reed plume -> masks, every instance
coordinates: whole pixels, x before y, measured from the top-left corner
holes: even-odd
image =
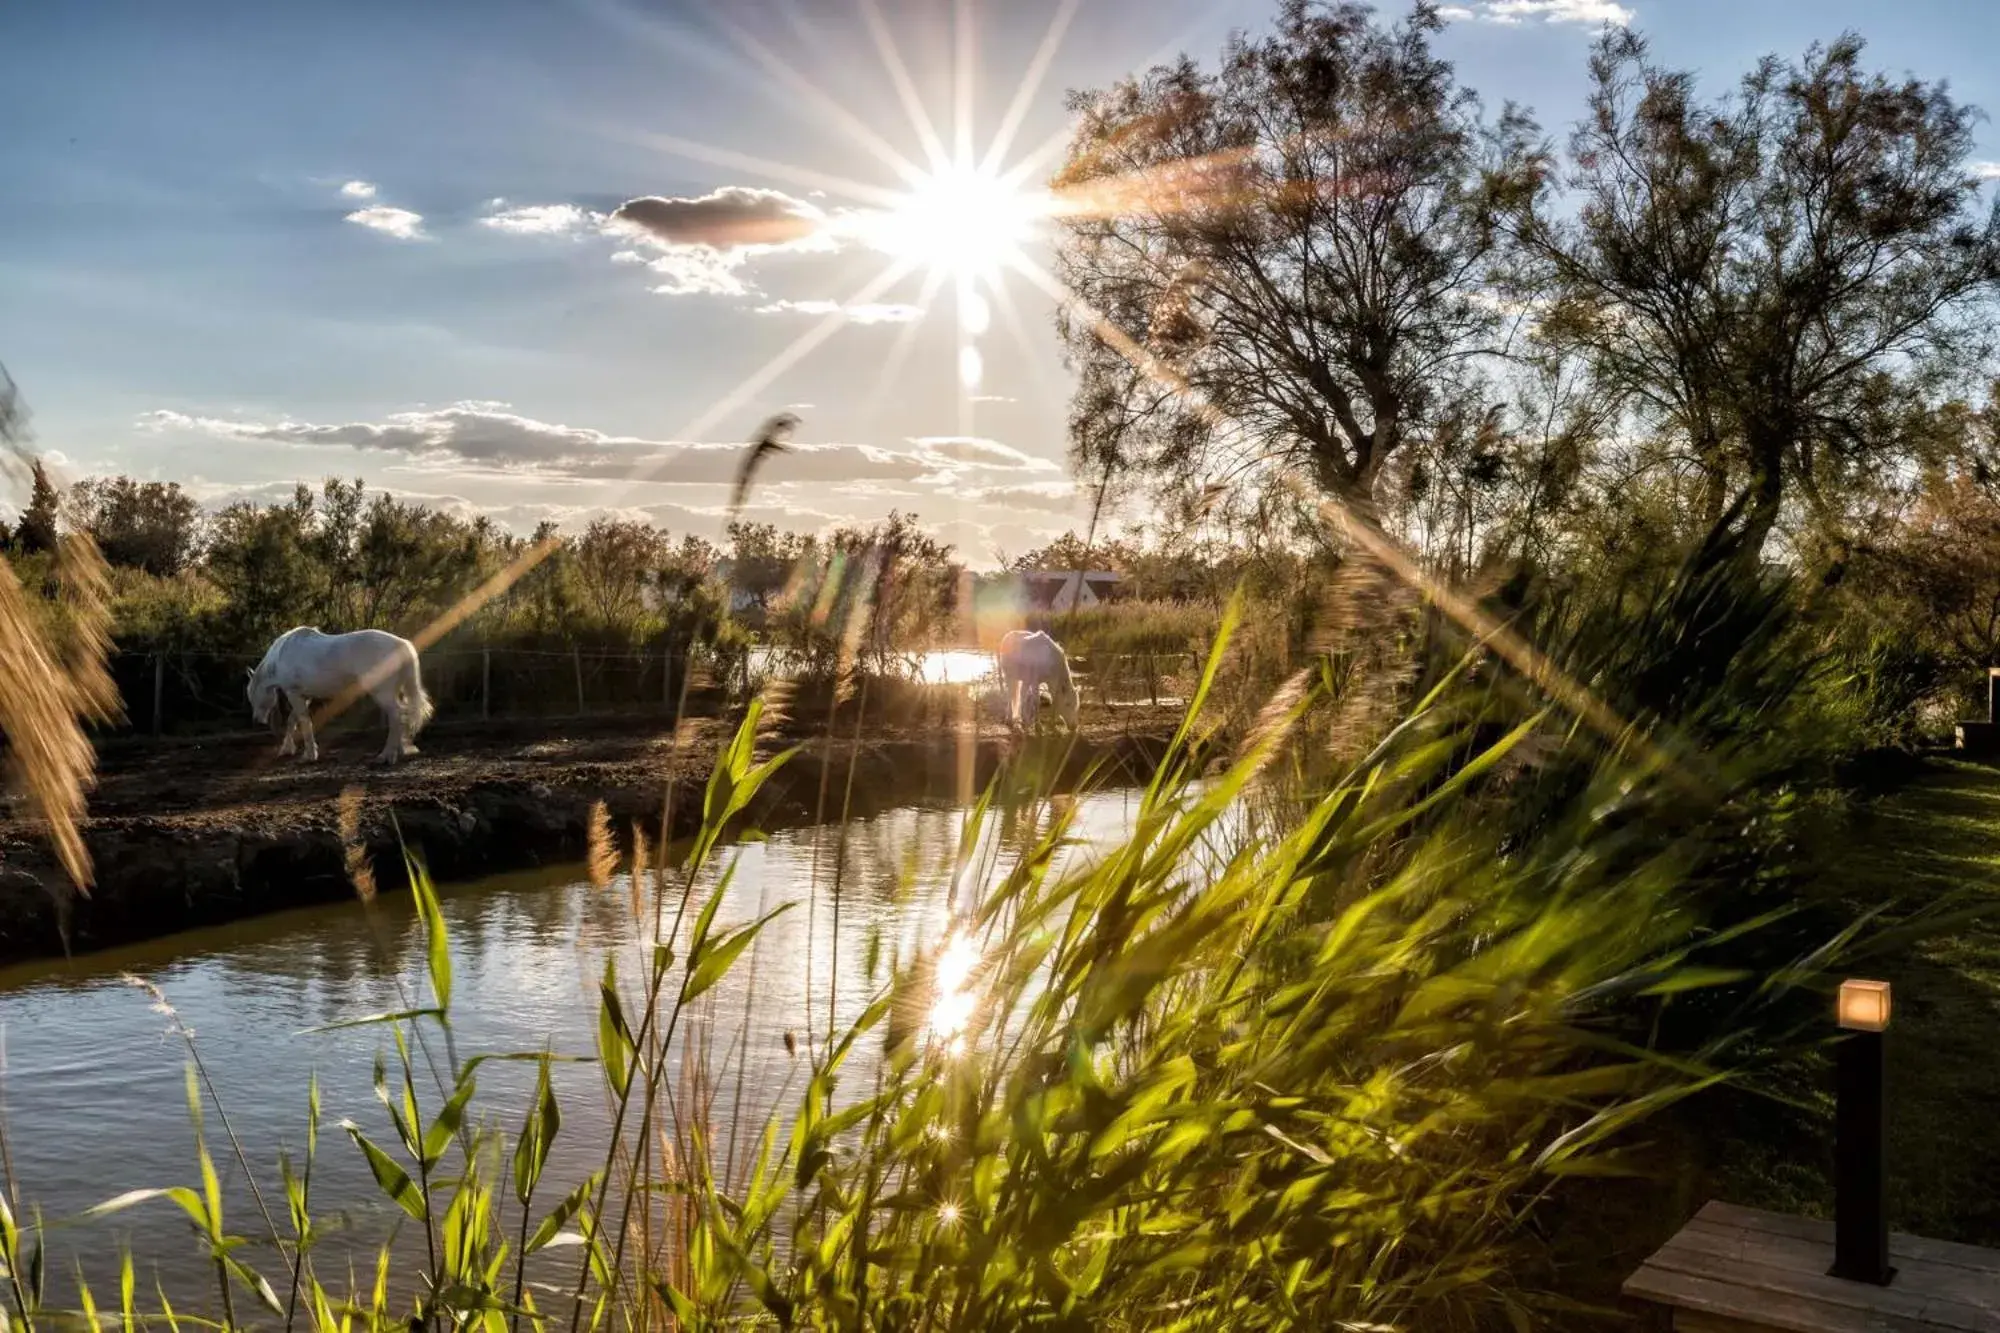
[[[108,647],[107,581],[93,541],[81,534],[65,537],[58,554],[59,577],[68,603],[68,635],[38,619],[11,565],[0,560],[0,730],[10,743],[5,768],[7,787],[22,794],[33,816],[45,825],[54,854],[73,885],[87,896],[93,866],[80,829],[87,795],[95,780],[95,752],[84,729],[85,721],[111,721],[117,714],[117,697],[104,663]]]
[[[590,810],[587,829],[587,874],[593,886],[600,889],[607,887],[617,868],[618,857],[606,804],[601,799],[593,802]]]
[[[371,864],[360,830],[361,788],[349,785],[341,793],[337,802],[337,830],[342,849],[344,869],[359,898],[364,902],[372,901],[378,891]]]

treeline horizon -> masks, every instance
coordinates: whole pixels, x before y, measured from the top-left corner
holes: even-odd
[[[681,655],[697,645],[727,664],[755,640],[789,654],[806,673],[832,671],[843,654],[866,668],[892,673],[912,653],[973,640],[973,612],[1004,602],[1015,572],[1039,568],[1115,570],[1146,627],[1083,626],[1084,644],[1102,650],[1199,651],[1222,599],[1260,564],[1266,577],[1297,568],[1298,560],[1185,541],[1147,544],[1124,535],[1087,540],[1073,532],[991,570],[970,571],[910,513],[813,533],[756,522],[730,522],[723,543],[637,519],[599,516],[568,532],[549,520],[527,535],[507,531],[489,519],[369,490],[362,479],[299,483],[287,500],[239,500],[209,512],[177,482],[94,475],[60,487],[34,462],[29,502],[11,524],[0,520],[0,547],[47,596],[55,589],[32,574],[67,532],[89,533],[112,572],[115,647],[127,652],[247,654],[294,624],[417,632],[506,568],[546,546],[511,585],[452,632],[452,641],[529,647],[552,644],[643,645]]]

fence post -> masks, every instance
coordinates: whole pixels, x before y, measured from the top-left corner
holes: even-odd
[[[1149,651],[1147,655],[1149,694],[1151,705],[1156,708],[1159,702],[1157,665],[1155,655]]]
[[[155,736],[161,736],[163,728],[164,652],[154,652],[153,657],[153,686],[151,724],[151,733]]]
[[[490,719],[491,647],[482,647],[482,681],[481,714],[482,720]]]
[[[572,656],[577,698],[577,711],[580,716],[585,712],[585,702],[583,678],[581,663],[580,648],[573,642],[572,647]]]

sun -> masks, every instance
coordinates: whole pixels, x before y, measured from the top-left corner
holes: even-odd
[[[977,281],[992,286],[1033,239],[1048,210],[1038,191],[1025,189],[1001,173],[961,160],[920,176],[897,205],[873,214],[863,226],[870,244],[892,257],[926,267],[934,274],[956,280],[961,287]]]

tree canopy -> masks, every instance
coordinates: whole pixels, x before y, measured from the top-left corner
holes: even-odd
[[[1430,45],[1443,22],[1428,3],[1394,26],[1377,23],[1367,5],[1286,0],[1269,36],[1233,38],[1212,72],[1188,57],[1071,102],[1081,122],[1056,186],[1068,212],[1057,272],[1079,299],[1060,326],[1080,377],[1071,422],[1077,463],[1087,475],[1147,474],[1186,487],[1291,469],[1348,506],[1372,514],[1389,462],[1453,412],[1471,356],[1490,346],[1502,320],[1482,287],[1499,238],[1484,204],[1484,144],[1476,99]]]

